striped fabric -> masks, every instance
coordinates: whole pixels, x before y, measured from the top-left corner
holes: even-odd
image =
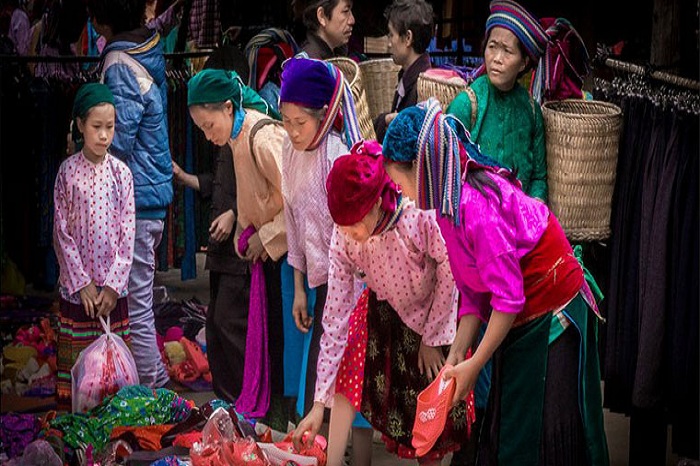
[[[82,305],[74,304],[60,298],[60,316],[57,363],[57,410],[70,412],[72,408],[71,370],[80,352],[104,333],[99,320],[88,317],[85,312]],[[127,298],[120,298],[110,316],[111,326],[111,331],[121,337],[130,346],[129,322],[128,315]]]
[[[538,20],[520,5],[514,1],[510,0],[493,0],[490,5],[491,14],[487,20],[486,25],[486,33],[487,37],[492,28],[497,27],[502,27],[512,32],[520,41],[523,45],[531,59],[536,63],[544,53],[549,39],[544,29],[540,24]]]
[[[417,191],[418,202],[421,209],[438,209],[440,214],[451,218],[455,225],[459,225],[459,206],[461,191],[461,174],[459,140],[456,134],[446,122],[446,117],[442,112],[441,106],[438,100],[432,97],[418,106],[427,111],[417,141],[418,156]]]
[[[324,62],[330,73],[336,81],[336,87],[329,103],[328,109],[323,119],[315,136],[307,150],[315,150],[325,138],[338,119],[342,122],[343,132],[346,144],[350,147],[362,139],[354,99],[349,85],[342,72],[333,64],[328,62]]]

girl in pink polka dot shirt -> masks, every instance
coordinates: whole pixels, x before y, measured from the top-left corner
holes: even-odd
[[[119,334],[128,343],[128,312],[126,300],[128,278],[133,258],[135,217],[132,175],[127,166],[107,152],[114,136],[115,114],[113,95],[106,85],[95,83],[83,85],[76,94],[73,110],[75,139],[82,132],[83,148],[60,165],[54,189],[54,248],[60,268],[60,324],[57,365],[58,373],[57,399],[59,410],[69,410],[71,405],[71,368],[80,352],[104,332],[97,318],[101,316],[110,318],[112,332]]]
[[[327,185],[329,211],[336,225],[331,242],[328,293],[323,319],[324,333],[321,340],[314,405],[308,416],[301,421],[293,436],[298,443],[308,431],[307,442],[313,439],[321,424],[324,405],[332,405],[329,443],[345,440],[355,410],[360,410],[373,427],[382,433],[387,447],[401,457],[416,458],[411,443],[417,396],[439,372],[445,361],[445,348],[453,342],[456,330],[456,292],[445,246],[433,213],[418,210],[390,179],[384,168],[379,143],[371,141],[357,143],[350,154],[338,158],[328,176]],[[420,459],[422,464],[438,463],[444,455],[458,446],[462,436],[466,436],[466,407],[460,402],[448,418],[445,430],[432,451]],[[354,317],[354,278],[364,281],[370,291],[367,305],[366,326],[350,324]],[[357,342],[357,332],[366,335],[366,342],[348,346],[350,340]]]

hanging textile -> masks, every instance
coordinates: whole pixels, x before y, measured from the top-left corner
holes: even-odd
[[[698,301],[697,290],[700,285],[698,253],[698,225],[700,221],[698,197],[698,151],[700,98],[697,94],[651,83],[644,77],[632,75],[607,81],[597,80],[594,98],[613,102],[622,108],[624,118],[612,211],[609,288],[607,293],[608,321],[606,332],[604,376],[605,384],[605,405],[613,411],[632,415],[630,452],[639,452],[651,447],[641,439],[646,428],[636,429],[635,414],[654,422],[673,425],[673,452],[691,458],[698,458]],[[655,453],[665,459],[665,434]]]

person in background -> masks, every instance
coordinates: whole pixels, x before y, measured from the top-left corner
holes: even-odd
[[[158,33],[144,26],[145,0],[88,0],[87,7],[96,31],[106,38],[106,45],[102,53],[101,76],[114,95],[117,116],[115,134],[110,150],[113,155],[126,163],[133,175],[136,207],[136,233],[133,263],[129,277],[129,316],[132,342],[131,347],[137,366],[141,384],[153,388],[165,386],[170,380],[156,347],[156,333],[153,308],[153,286],[155,275],[155,250],[161,241],[167,209],[173,198],[172,165],[169,143],[167,117],[167,87],[164,56]]]
[[[597,343],[598,310],[595,298],[585,277],[584,270],[556,218],[544,203],[524,193],[513,173],[481,153],[459,121],[443,114],[439,102],[432,97],[426,102],[402,111],[388,128],[384,143],[387,171],[396,182],[415,193],[418,208],[436,212],[460,298],[458,330],[446,362],[455,366],[443,372],[445,380],[456,379],[456,390],[453,402],[459,402],[474,387],[478,376],[487,361],[493,360],[492,384],[479,440],[478,464],[585,465],[607,465],[609,461],[604,427]],[[465,360],[467,350],[474,344],[481,324],[486,322],[486,331],[471,357]]]
[[[286,317],[303,333],[312,332],[306,356],[305,391],[299,396],[304,400],[300,414],[307,415],[313,405],[318,357],[323,329],[323,312],[328,291],[329,252],[333,226],[326,194],[326,180],[335,160],[348,152],[352,143],[360,139],[360,132],[356,117],[350,115],[354,106],[349,88],[345,86],[342,72],[333,65],[319,60],[303,58],[292,58],[285,63],[281,78],[280,109],[286,134],[283,150],[282,191],[284,198],[288,248],[287,260],[294,270],[294,296],[292,313]],[[371,465],[372,430],[365,420],[357,419],[353,433],[353,465]],[[346,429],[343,442],[330,442],[329,455],[332,464],[342,461],[347,435]],[[315,292],[315,304],[312,317],[309,317],[305,280]]]
[[[549,38],[537,19],[517,3],[511,0],[493,0],[490,5],[491,14],[487,20],[484,44],[484,74],[478,77],[467,90],[457,95],[446,111],[461,121],[470,133],[472,140],[478,144],[483,152],[516,173],[525,193],[546,202],[548,193],[547,182],[546,151],[543,119],[540,107],[533,99],[525,88],[518,83],[518,79],[535,66],[546,49]]]
[[[57,363],[57,405],[59,411],[70,411],[72,396],[71,370],[80,352],[105,332],[97,317],[109,317],[111,331],[129,342],[129,321],[127,299],[127,287],[134,250],[135,224],[134,189],[132,174],[126,165],[107,151],[115,134],[115,100],[109,88],[103,84],[91,83],[82,86],[76,94],[73,107],[73,133],[81,149],[60,164],[54,188],[54,224],[53,231],[54,249],[60,268],[60,316]]]
[[[306,29],[306,39],[302,44],[301,49],[311,58],[323,60],[339,56],[348,56],[347,46],[350,39],[355,21],[352,11],[353,4],[351,0],[295,0],[294,9],[301,18]]]
[[[388,23],[389,51],[394,62],[401,67],[398,77],[398,81],[391,109],[389,112],[378,115],[373,122],[378,141],[383,141],[386,128],[398,112],[417,103],[417,81],[420,73],[431,68],[430,58],[426,50],[433,35],[434,21],[434,15],[432,5],[424,0],[394,0],[387,8],[384,14]]]
[[[3,0],[0,6],[0,34],[8,37],[14,46],[16,53],[21,56],[28,55],[31,39],[31,25],[28,14],[21,5],[19,0]]]

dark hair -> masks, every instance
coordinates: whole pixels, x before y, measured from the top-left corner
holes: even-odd
[[[434,21],[434,15],[432,6],[424,0],[394,0],[385,10],[384,15],[387,20],[394,28],[400,36],[405,36],[409,30],[412,31],[413,37],[412,47],[415,52],[419,54],[425,52],[433,35]]]
[[[324,15],[330,19],[333,11],[340,2],[342,0],[294,0],[294,6],[295,16],[300,17],[306,29],[311,32],[316,33],[320,27],[317,15],[317,11],[320,6],[323,9]]]
[[[91,17],[99,24],[109,26],[113,34],[134,30],[144,25],[144,20],[146,0],[87,0],[87,8]]]
[[[521,41],[516,37],[516,41],[518,49],[520,52],[522,57],[524,57],[528,62],[525,68],[517,75],[517,79],[519,79],[526,73],[531,70],[534,66],[534,62],[530,57]],[[484,35],[484,37],[481,46],[481,56],[484,57],[485,53],[490,34],[493,28]]]
[[[485,169],[481,168],[472,168],[465,174],[465,179],[468,184],[488,199],[486,192],[486,188],[489,188],[499,199],[499,204],[501,204],[503,200],[501,190]],[[500,176],[502,175],[495,174],[495,176]]]

